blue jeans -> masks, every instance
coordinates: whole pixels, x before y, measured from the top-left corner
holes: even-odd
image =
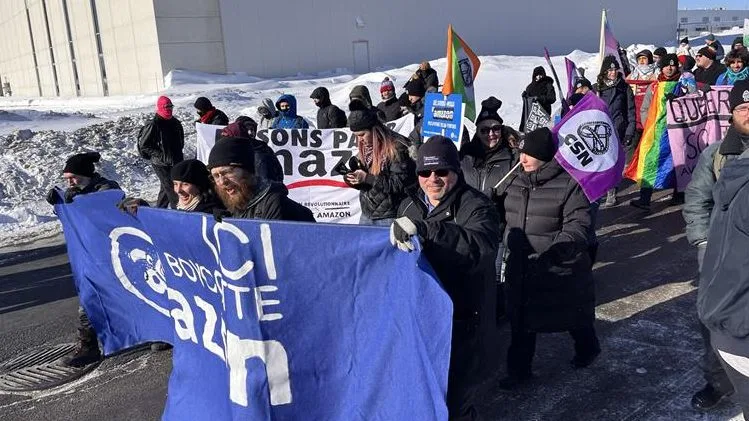
[[[360,225],[388,226],[389,227],[393,222],[395,218],[387,218],[377,219],[373,220],[366,216],[362,213],[360,217],[359,224]]]

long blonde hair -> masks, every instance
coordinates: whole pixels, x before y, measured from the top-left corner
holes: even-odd
[[[377,124],[371,128],[371,134],[372,162],[368,172],[374,175],[379,175],[388,162],[394,162],[397,158],[397,141],[392,135],[391,131],[381,124]],[[362,162],[366,162],[364,150],[361,146],[359,149],[359,157]]]

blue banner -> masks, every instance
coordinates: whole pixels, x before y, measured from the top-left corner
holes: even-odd
[[[462,121],[464,110],[464,106],[462,102],[462,96],[459,94],[452,94],[445,96],[439,93],[428,93],[425,98],[424,115],[422,125],[422,136],[425,139],[434,135],[441,135],[451,139],[459,145],[462,132]]]
[[[163,420],[447,420],[445,400],[450,349],[452,304],[421,253],[403,253],[390,245],[386,228],[268,221],[236,220],[215,221],[211,215],[146,208],[140,208],[134,217],[114,207],[123,194],[116,190],[76,197],[73,203],[55,206],[65,232],[71,265],[79,294],[107,355],[144,342],[162,341],[174,344],[173,365]]]

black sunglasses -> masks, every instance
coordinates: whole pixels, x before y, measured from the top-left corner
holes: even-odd
[[[450,170],[446,169],[440,169],[438,170],[427,170],[419,171],[417,172],[418,176],[424,178],[428,178],[430,177],[432,173],[434,173],[439,177],[445,177],[449,175]]]
[[[483,134],[487,134],[491,131],[497,132],[501,132],[502,126],[500,125],[493,125],[495,126],[487,127],[483,127],[479,129],[480,133]]]

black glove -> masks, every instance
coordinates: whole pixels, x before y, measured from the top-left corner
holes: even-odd
[[[149,207],[150,205],[145,200],[138,198],[126,197],[120,201],[117,205],[119,209],[134,216],[137,214],[138,207],[143,206]]]
[[[408,252],[415,250],[415,246],[411,240],[411,236],[425,236],[426,226],[423,221],[414,221],[407,217],[403,216],[395,220],[392,224],[390,230],[390,241],[392,245],[398,247],[400,250]]]
[[[527,92],[525,91],[523,91],[521,95],[523,97],[521,98],[526,98],[527,96]]]
[[[62,202],[62,200],[59,195],[56,188],[51,188],[48,192],[46,196],[46,200],[49,204],[53,206]]]
[[[223,209],[217,208],[215,208],[212,213],[213,213],[214,220],[217,222],[222,222],[222,219],[225,217],[231,216],[229,212]]]
[[[73,198],[78,195],[82,192],[82,188],[76,186],[68,188],[65,192],[64,197],[65,204],[66,203],[71,203],[73,202]]]

